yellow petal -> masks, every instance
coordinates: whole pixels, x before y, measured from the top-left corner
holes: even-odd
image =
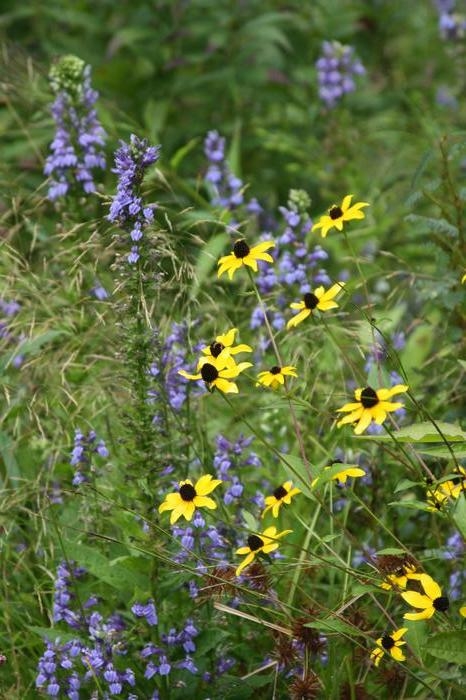
[[[238,576],[239,576],[244,569],[245,568],[252,562],[255,556],[255,552],[250,552],[243,561],[237,568],[235,573],[237,577]]]
[[[204,496],[212,492],[216,487],[222,483],[222,481],[218,479],[215,479],[209,474],[201,476],[196,483],[195,488],[196,494],[199,496]]]

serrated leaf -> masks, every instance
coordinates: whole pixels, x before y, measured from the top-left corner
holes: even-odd
[[[424,651],[437,658],[453,663],[462,665],[466,664],[466,629],[459,631],[453,631],[443,632],[429,638],[428,643],[424,648]]]

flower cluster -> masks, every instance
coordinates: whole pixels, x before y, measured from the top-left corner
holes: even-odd
[[[438,24],[440,34],[443,39],[455,41],[464,37],[466,29],[466,15],[455,12],[456,6],[455,0],[435,0],[439,16]]]
[[[85,436],[78,428],[75,432],[74,445],[71,453],[70,464],[75,468],[75,472],[72,483],[75,487],[82,483],[90,481],[89,473],[93,471],[92,460],[92,455],[96,454],[103,458],[107,458],[109,453],[104,441],[97,438],[96,432],[92,430]]]
[[[427,503],[430,510],[436,511],[443,510],[448,504],[457,500],[461,494],[466,494],[466,469],[460,466],[456,469],[456,473],[452,479],[447,479],[438,483],[435,487],[429,486],[427,490]]]
[[[343,95],[354,91],[356,87],[354,76],[365,74],[365,70],[361,62],[356,58],[352,47],[343,45],[336,41],[324,41],[322,45],[322,53],[316,63],[316,66],[318,74],[319,96],[327,108],[334,108]]]
[[[105,169],[106,162],[102,148],[105,142],[105,133],[100,123],[94,106],[98,98],[98,94],[91,86],[91,67],[75,56],[63,56],[50,70],[50,82],[56,97],[51,109],[56,128],[55,135],[50,147],[51,153],[46,160],[43,173],[51,178],[47,196],[52,201],[65,196],[71,188],[79,184],[86,195],[96,190],[93,173],[94,169]]]
[[[244,198],[242,180],[232,173],[225,158],[225,138],[220,136],[218,132],[214,130],[207,133],[204,143],[204,151],[209,163],[207,171],[205,175],[205,180],[212,192],[211,201],[214,206],[220,206],[232,210],[243,204]]]
[[[132,134],[129,143],[120,140],[120,147],[115,153],[115,166],[113,170],[118,176],[117,191],[110,206],[108,220],[116,224],[128,233],[132,244],[131,251],[127,257],[128,262],[132,264],[137,262],[140,256],[139,247],[142,241],[145,228],[153,222],[155,204],[144,205],[141,194],[141,185],[148,167],[155,163],[159,158],[160,146],[150,146],[147,141]]]

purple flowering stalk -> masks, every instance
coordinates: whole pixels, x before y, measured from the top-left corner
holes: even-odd
[[[333,109],[345,94],[352,92],[356,89],[355,76],[365,74],[365,70],[361,62],[356,58],[353,47],[343,45],[336,41],[324,41],[322,45],[322,53],[316,63],[318,82],[318,92],[320,98],[328,109]]]
[[[160,146],[150,146],[147,141],[132,134],[129,143],[120,140],[120,146],[115,153],[115,166],[112,171],[118,175],[117,192],[113,198],[107,218],[129,234],[131,249],[126,259],[130,264],[134,264],[140,259],[140,250],[145,228],[153,222],[156,204],[144,205],[141,195],[141,186],[147,169],[158,160],[160,152]]]
[[[456,12],[456,0],[435,0],[435,4],[439,15],[438,23],[440,35],[443,39],[450,41],[455,41],[464,38],[466,27],[466,15]]]
[[[71,190],[79,186],[85,195],[92,193],[96,190],[93,171],[97,169],[104,170],[106,165],[105,157],[102,148],[105,143],[106,134],[100,123],[94,106],[98,98],[98,94],[91,86],[91,67],[75,56],[64,56],[51,68],[49,76],[52,89],[56,96],[51,108],[56,130],[44,168],[44,174],[51,178],[47,196],[52,202],[63,197]]]
[[[241,179],[232,172],[227,162],[225,154],[225,146],[226,140],[215,129],[208,132],[204,142],[204,152],[208,161],[208,167],[204,179],[210,194],[210,201],[214,206],[218,206],[233,212],[244,204],[244,185]],[[246,205],[246,212],[251,215],[259,215],[263,209],[256,199],[252,198]],[[232,218],[229,222],[228,228],[229,232],[236,235],[238,222]]]
[[[96,454],[103,458],[107,458],[109,453],[104,441],[97,438],[95,431],[91,430],[86,437],[78,428],[75,432],[74,444],[70,459],[70,463],[75,469],[75,473],[72,482],[73,486],[77,486],[83,483],[90,481],[90,474],[94,468],[92,464],[92,455]]]

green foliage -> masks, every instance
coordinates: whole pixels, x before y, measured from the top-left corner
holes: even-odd
[[[463,276],[466,272],[464,52],[463,41],[440,37],[435,4],[421,3],[414,13],[405,1],[250,2],[61,2],[33,3],[7,3],[0,24],[2,84],[0,107],[1,160],[0,439],[1,655],[0,696],[14,700],[52,695],[45,683],[36,685],[37,667],[48,641],[103,648],[119,674],[132,668],[136,685],[124,684],[120,697],[200,698],[456,698],[464,694],[465,633],[460,615],[466,530],[465,316]],[[96,193],[49,200],[43,169],[55,132],[49,105],[62,88],[78,100],[86,64],[100,96],[95,108],[106,132],[107,167],[98,178]],[[129,265],[130,229],[106,218],[116,185],[112,152],[133,133],[163,147],[158,163],[134,177],[142,203],[157,202],[153,222],[145,229],[138,264]],[[231,356],[254,364],[235,378],[240,394],[205,391],[204,381],[180,380],[178,368],[196,374],[201,351],[232,327],[238,329],[234,342],[251,345],[253,352]],[[316,63],[325,40],[353,46],[367,72],[332,110],[319,99]],[[397,383],[409,384],[409,393],[395,396],[405,407],[356,438],[351,426],[337,427],[338,408],[353,400],[356,387],[388,387]],[[251,244],[274,239],[274,285],[240,268],[231,281],[217,277],[217,263],[241,236]],[[206,473],[224,480],[210,495],[217,508],[198,507],[205,522],[178,520],[174,528],[159,505],[187,479],[194,483]],[[215,129],[225,139],[225,167],[240,180],[241,204],[212,202],[217,189],[206,177],[205,135]],[[399,582],[412,567],[433,577],[451,603],[426,621],[406,621],[402,589],[423,590],[417,578]],[[302,299],[305,287],[292,276],[301,266],[310,290],[346,279],[337,308],[314,313],[297,327],[286,331],[291,303]],[[348,194],[369,203],[363,220],[350,221],[323,240],[311,225]],[[236,553],[270,527],[293,531],[278,540],[278,552],[260,553],[239,578],[234,573],[243,556]],[[377,639],[408,626],[401,665],[386,648],[378,668],[369,659]],[[256,386],[258,372],[289,364],[299,375],[276,391]],[[71,571],[65,586],[77,625],[56,618],[58,565]],[[97,667],[84,679],[79,697],[107,697],[109,683]],[[275,498],[288,480],[301,492],[280,504],[278,519],[263,511],[263,498]],[[165,651],[171,672],[147,672],[149,661],[161,665],[160,657],[140,654],[149,643]],[[299,214],[303,241],[286,242],[290,213]],[[158,624],[134,613],[132,605],[154,600]],[[357,464],[367,475],[337,484],[334,475]],[[195,642],[166,643],[192,620]],[[64,698],[69,672],[60,665],[56,673]],[[84,459],[78,458],[76,430],[88,441]],[[268,328],[255,317],[259,305],[267,310]],[[78,657],[82,676],[88,670],[88,651]],[[258,215],[249,211],[252,197],[263,207]],[[450,104],[436,97],[441,89],[450,93]],[[285,253],[293,262],[283,274]],[[197,670],[182,667],[188,656]],[[96,449],[102,438],[109,453]]]

